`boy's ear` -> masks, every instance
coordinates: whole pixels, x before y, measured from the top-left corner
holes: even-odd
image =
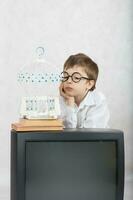
[[[95,82],[94,80],[89,80],[88,82],[88,86],[87,87],[89,90],[94,86]]]

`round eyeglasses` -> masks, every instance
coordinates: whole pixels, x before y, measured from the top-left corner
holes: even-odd
[[[75,72],[71,75],[70,75],[65,71],[63,71],[60,75],[60,80],[63,82],[67,81],[69,78],[70,76],[72,80],[72,81],[76,83],[77,83],[81,81],[81,79],[92,80],[86,77],[81,76],[81,74],[77,72]]]

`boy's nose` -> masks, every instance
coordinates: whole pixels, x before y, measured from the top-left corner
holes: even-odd
[[[71,84],[72,80],[72,77],[70,75],[67,81],[68,82],[70,82]]]

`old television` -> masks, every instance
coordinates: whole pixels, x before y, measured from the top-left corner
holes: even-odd
[[[62,131],[49,131],[21,132],[11,131],[11,200],[108,200],[123,200],[124,188],[124,140],[122,131],[111,129],[66,129]]]

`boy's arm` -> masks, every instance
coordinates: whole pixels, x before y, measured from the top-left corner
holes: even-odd
[[[60,116],[64,123],[64,127],[67,128],[76,128],[77,124],[77,116],[75,106],[75,102],[74,97],[71,97],[66,94],[64,90],[63,83],[61,83],[59,88],[60,94],[60,102],[61,112],[61,116]]]
[[[60,97],[60,101],[61,115],[60,117],[63,121],[65,129],[66,128],[76,128],[77,124],[77,116],[76,112],[75,107],[68,106],[64,100],[63,97]]]

